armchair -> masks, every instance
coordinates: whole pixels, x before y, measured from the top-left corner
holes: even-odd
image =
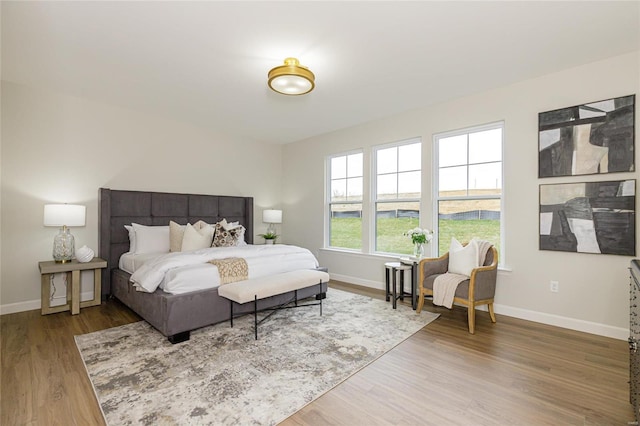
[[[496,285],[498,258],[496,247],[492,246],[487,252],[483,266],[473,269],[469,279],[459,284],[455,293],[454,302],[467,306],[468,312],[468,327],[471,334],[475,334],[475,306],[487,304],[489,313],[492,323],[496,322],[493,306]],[[420,261],[418,267],[419,272],[417,313],[420,313],[424,305],[424,296],[433,296],[433,284],[436,277],[447,272],[449,261],[449,252],[438,258],[425,258]]]

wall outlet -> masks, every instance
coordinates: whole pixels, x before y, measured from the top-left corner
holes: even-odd
[[[557,281],[550,281],[550,291],[555,293],[559,292],[559,282]]]

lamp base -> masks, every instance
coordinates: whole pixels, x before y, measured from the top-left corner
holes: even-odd
[[[54,239],[53,250],[53,258],[56,263],[66,263],[71,261],[75,252],[75,248],[74,247],[75,243],[74,238],[72,234],[70,234],[69,230],[65,225],[60,229],[60,233],[56,235]]]

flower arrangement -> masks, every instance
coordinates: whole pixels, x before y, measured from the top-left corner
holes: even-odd
[[[428,229],[424,229],[418,227],[411,229],[404,234],[412,238],[411,239],[413,244],[428,244],[432,240],[433,236],[433,232]]]

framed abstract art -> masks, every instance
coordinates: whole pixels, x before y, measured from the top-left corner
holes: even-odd
[[[539,113],[539,178],[596,174],[634,171],[634,149],[635,135],[634,128],[635,106],[635,95],[621,97]]]
[[[635,256],[635,190],[636,180],[629,180],[571,183],[540,185],[540,205],[539,244],[540,250],[545,250],[609,254]]]

